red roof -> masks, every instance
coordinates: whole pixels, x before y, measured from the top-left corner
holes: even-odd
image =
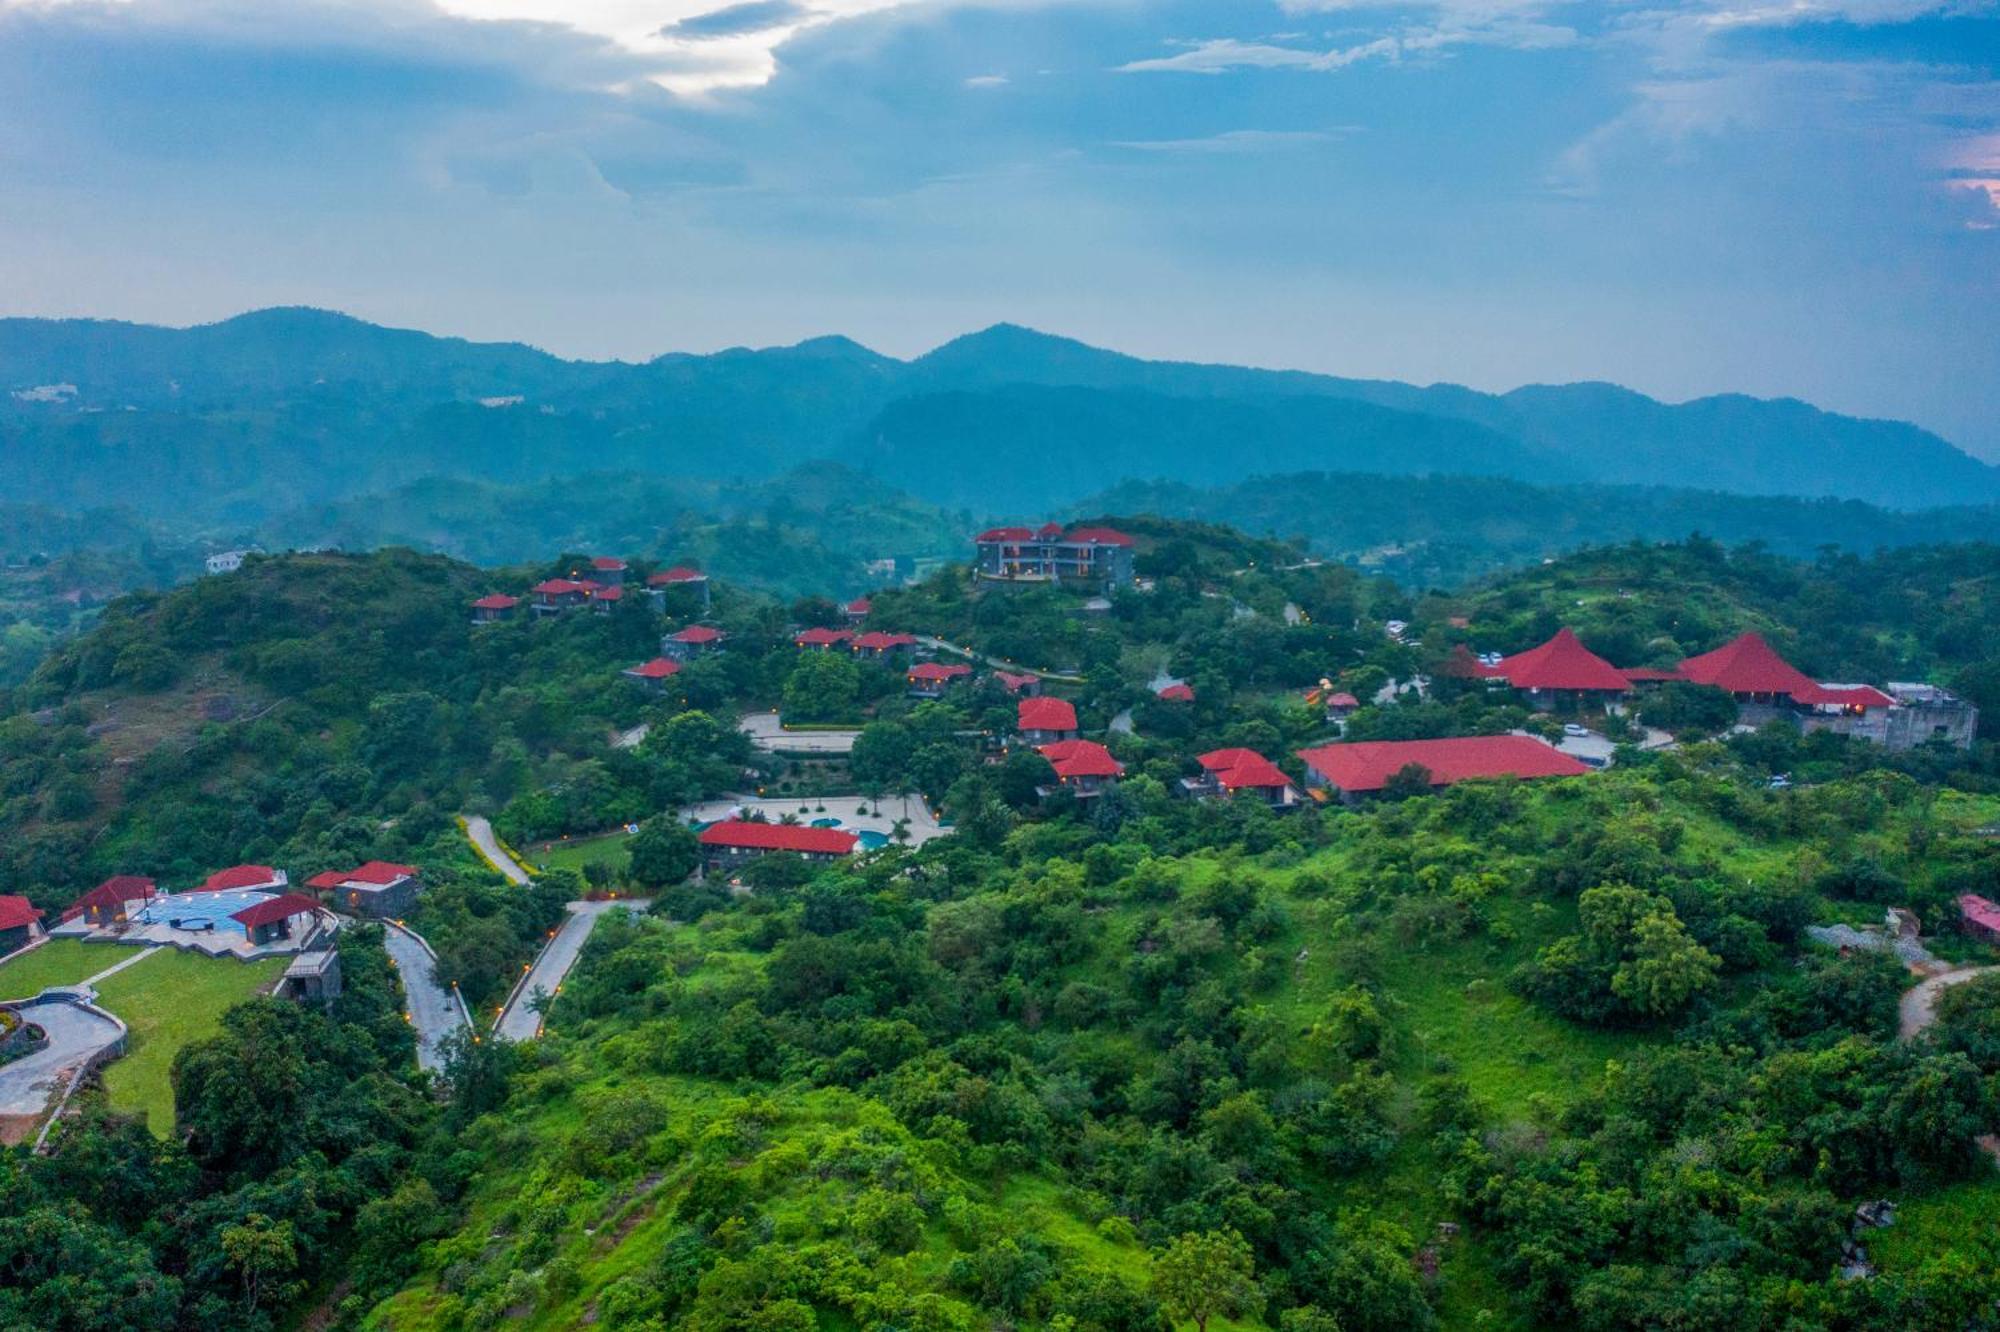
[[[975,538],[975,543],[996,544],[1015,544],[1041,542],[1063,542],[1073,544],[1131,546],[1135,543],[1130,536],[1109,527],[1085,526],[1064,531],[1059,524],[1049,523],[1037,529],[1021,526],[999,527],[986,530]]]
[[[623,588],[615,586],[593,588],[592,594],[595,599],[602,601],[616,601],[622,599]]]
[[[193,891],[224,891],[249,889],[274,886],[281,882],[282,877],[279,871],[271,867],[258,865],[239,865],[214,873]]]
[[[249,928],[255,928],[319,910],[319,904],[315,899],[296,893],[287,893],[254,903],[232,914],[230,918]]]
[[[1792,697],[1796,702],[1807,705],[1828,705],[1844,707],[1885,708],[1894,706],[1896,700],[1869,685],[1832,686],[1816,683],[1811,690],[1794,691]]]
[[[667,658],[659,657],[625,670],[623,675],[650,680],[663,680],[680,672],[681,668],[679,663]]]
[[[996,671],[994,677],[1008,692],[1015,692],[1036,682],[1037,677],[1029,674],[1018,674],[1005,671]]]
[[[1083,777],[1117,777],[1124,772],[1123,767],[1102,744],[1079,739],[1056,742],[1039,747],[1039,752],[1050,761],[1058,777],[1064,780]]]
[[[1974,894],[1963,894],[1957,900],[1962,920],[1992,930],[2000,931],[2000,905],[1982,896]]]
[[[1289,779],[1276,765],[1255,751],[1245,748],[1225,748],[1200,755],[1197,762],[1214,775],[1219,785],[1226,789],[1253,788],[1280,788],[1289,785]]]
[[[130,875],[117,875],[109,878],[71,903],[64,913],[65,919],[78,915],[91,906],[115,908],[129,901],[145,901],[157,892],[155,881],[149,877]]]
[[[348,881],[376,885],[388,885],[401,879],[414,877],[420,872],[416,867],[371,859],[350,874]]]
[[[1165,687],[1157,691],[1157,697],[1162,700],[1170,701],[1191,702],[1195,700],[1195,694],[1191,687],[1184,683],[1176,683]]]
[[[870,631],[852,639],[852,646],[858,650],[886,651],[898,648],[914,646],[916,642],[915,636],[905,633],[896,633],[881,631]]]
[[[1133,539],[1124,533],[1108,527],[1079,527],[1070,530],[1061,537],[1064,542],[1075,544],[1108,545],[1129,547],[1134,544]]]
[[[1818,689],[1817,683],[1790,665],[1756,632],[1746,632],[1718,649],[1681,661],[1679,670],[1682,677],[1696,683],[1716,686],[1732,693],[1773,694],[1789,695],[1802,691],[1809,693]]]
[[[705,581],[707,576],[698,570],[688,566],[676,566],[652,575],[647,579],[649,586],[660,586]]]
[[[42,918],[45,913],[30,902],[26,897],[17,895],[0,895],[0,930],[9,930],[34,923]]]
[[[945,664],[926,662],[914,666],[907,672],[907,679],[913,683],[924,682],[937,682],[942,683],[972,675],[972,667],[964,664]]]
[[[519,598],[504,594],[493,594],[476,599],[472,604],[477,609],[503,610],[515,608],[519,602]]]
[[[1461,643],[1454,646],[1438,673],[1451,677],[1466,679],[1483,679],[1494,678],[1498,673],[1497,669],[1484,666],[1466,645]]]
[[[1551,639],[1536,647],[1502,659],[1490,672],[1518,689],[1617,692],[1628,691],[1630,683],[1622,672],[1586,648],[1571,629],[1563,626]]]
[[[709,626],[691,625],[671,635],[671,640],[687,644],[700,644],[720,641],[724,636],[720,630]]]
[[[591,565],[593,569],[606,572],[621,572],[627,568],[626,562],[616,557],[607,557],[601,556],[592,558]]]
[[[1343,691],[1334,694],[1326,700],[1328,706],[1337,708],[1358,709],[1360,705],[1359,701],[1353,693]]]
[[[1036,534],[1032,529],[1023,526],[991,528],[975,537],[975,543],[1007,543],[1030,542],[1036,539]]]
[[[1449,785],[1462,780],[1509,775],[1524,778],[1582,775],[1591,769],[1533,737],[1505,735],[1431,740],[1339,743],[1298,751],[1313,772],[1343,792],[1380,791],[1394,775],[1414,763],[1429,771],[1434,785]]]
[[[699,839],[702,845],[760,850],[843,855],[852,853],[859,839],[855,834],[837,829],[733,820],[712,824],[701,832]]]
[[[349,874],[341,871],[326,871],[312,876],[306,880],[305,886],[317,890],[335,890],[349,880]]]
[[[595,584],[585,581],[562,578],[551,578],[533,586],[530,591],[538,595],[551,596],[582,593],[588,592]]]
[[[1066,700],[1050,697],[1036,697],[1021,700],[1018,705],[1018,725],[1020,730],[1072,731],[1078,729],[1078,719],[1073,705]]]
[[[872,609],[872,600],[868,597],[864,596],[855,599],[846,604],[844,611],[848,614],[859,616],[866,616]]]
[[[795,644],[800,647],[830,647],[850,640],[853,636],[849,631],[818,627],[805,630],[795,637]]]

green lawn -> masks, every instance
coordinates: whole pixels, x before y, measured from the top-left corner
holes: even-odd
[[[164,1137],[174,1125],[170,1073],[172,1059],[183,1046],[216,1032],[225,1009],[249,998],[286,968],[287,958],[270,958],[248,963],[165,950],[106,979],[99,988],[99,1004],[126,1022],[131,1030],[127,1053],[105,1066],[103,1078],[109,1102],[115,1109],[143,1112],[154,1131]]]
[[[524,860],[533,868],[582,870],[587,864],[602,863],[610,865],[615,873],[622,877],[629,864],[628,835],[621,831],[605,835],[556,841],[548,852],[542,849],[545,843],[535,842],[519,848]]]
[[[73,985],[114,965],[132,955],[132,950],[122,946],[88,945],[73,939],[57,938],[21,957],[0,965],[0,998],[13,999],[28,998],[49,987]]]

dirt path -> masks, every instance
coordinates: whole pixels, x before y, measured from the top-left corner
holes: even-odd
[[[1910,1040],[1936,1021],[1935,1004],[1944,990],[1986,974],[2000,972],[2000,966],[1962,968],[1932,976],[1905,992],[1901,998],[1899,1027],[1901,1039]]]

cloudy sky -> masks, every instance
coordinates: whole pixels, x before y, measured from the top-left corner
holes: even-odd
[[[2000,459],[2000,0],[1603,0],[1585,5],[1523,0],[112,0],[0,0],[0,312],[200,322],[261,305],[307,303],[440,332],[528,341],[567,355],[633,357],[844,332],[896,355],[1005,319],[1136,352],[1504,388],[1523,382],[1610,378],[1673,399],[1720,391],[1800,396],[1840,410],[1912,419]]]

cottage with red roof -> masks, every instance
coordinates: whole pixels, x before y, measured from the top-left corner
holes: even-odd
[[[601,556],[590,559],[590,578],[599,583],[611,587],[622,587],[628,568],[627,562],[616,557]]]
[[[1059,789],[1068,791],[1079,799],[1094,798],[1123,775],[1124,768],[1105,746],[1092,741],[1070,739],[1038,746],[1038,751],[1049,761],[1055,772],[1059,787],[1040,789],[1044,798]]]
[[[1565,626],[1547,641],[1531,649],[1501,659],[1495,666],[1478,668],[1480,677],[1505,681],[1532,706],[1563,710],[1586,704],[1599,706],[1624,696],[1632,685],[1622,672],[1584,646],[1574,632]]]
[[[330,900],[337,909],[367,917],[396,919],[407,913],[421,891],[417,867],[379,861],[369,861],[350,871],[326,871],[307,880],[307,886],[330,895]]]
[[[1805,731],[1828,730],[1902,750],[1937,739],[1968,748],[1978,723],[1976,709],[1931,686],[1892,684],[1888,693],[1865,684],[1830,684],[1816,681],[1791,665],[1759,634],[1748,631],[1715,650],[1682,660],[1673,672],[1626,672],[1630,679],[1648,684],[1681,680],[1722,689],[1737,699],[1740,723],[1755,726],[1776,719],[1788,719]],[[1937,705],[1940,698],[1950,701],[1942,711]]]
[[[912,666],[906,674],[910,694],[915,697],[936,699],[943,696],[953,684],[969,680],[973,674],[973,667],[962,663],[943,664],[932,662],[923,662]]]
[[[867,595],[851,600],[842,607],[842,613],[850,624],[858,624],[872,612],[872,600]]]
[[[1032,697],[1021,700],[1017,707],[1017,728],[1023,743],[1036,747],[1077,738],[1079,734],[1078,719],[1073,705],[1066,700],[1049,697]]]
[[[11,953],[26,945],[42,933],[41,921],[45,913],[25,897],[17,895],[0,895],[0,955]]]
[[[282,893],[288,888],[288,875],[284,870],[258,865],[240,865],[212,873],[201,885],[189,891],[198,892],[243,891]]]
[[[1195,693],[1190,685],[1183,682],[1177,682],[1163,687],[1156,691],[1156,697],[1162,701],[1192,703],[1195,699]]]
[[[621,671],[624,679],[652,692],[664,692],[674,676],[683,669],[678,661],[662,656]]]
[[[623,586],[611,585],[609,586],[593,586],[590,595],[593,610],[601,614],[609,614],[622,602],[624,591]]]
[[[1300,802],[1299,793],[1281,769],[1256,751],[1245,748],[1225,748],[1202,754],[1197,760],[1203,770],[1200,776],[1183,778],[1180,784],[1181,793],[1190,798],[1207,799],[1249,797],[1279,809],[1295,808]]]
[[[511,619],[520,603],[520,598],[504,594],[492,594],[475,600],[472,604],[473,620],[475,624],[493,623]]]
[[[683,662],[707,653],[719,650],[726,636],[722,631],[711,626],[697,624],[687,626],[662,638],[661,645],[663,654]]]
[[[61,919],[66,922],[81,917],[87,925],[96,928],[125,924],[131,911],[150,902],[157,894],[156,882],[148,877],[116,874],[77,899],[62,913]]]
[[[1990,944],[2000,945],[2000,905],[1982,896],[1974,894],[1964,894],[1957,899],[1961,926],[1967,933]]]
[[[318,926],[320,905],[314,898],[295,893],[284,893],[254,903],[231,914],[230,919],[238,923],[251,946],[261,946],[284,940],[304,941]]]
[[[536,584],[529,590],[533,600],[531,609],[537,617],[551,616],[588,605],[598,585],[593,581],[568,578],[551,578]]]
[[[981,579],[1004,584],[1054,583],[1104,593],[1132,583],[1134,539],[1124,533],[1104,526],[1081,526],[1066,530],[1053,522],[1039,528],[1001,527],[983,532],[976,537],[975,571]]]
[[[1006,693],[1019,697],[1028,698],[1039,696],[1042,688],[1042,681],[1040,677],[1032,674],[1010,672],[997,669],[992,677]]]
[[[852,854],[859,840],[856,834],[838,829],[740,820],[727,820],[711,824],[698,835],[705,861],[711,869],[728,870],[769,854],[782,853],[797,854],[813,864],[827,864]]]
[[[911,634],[880,631],[869,631],[854,637],[851,642],[851,649],[857,657],[872,660],[883,660],[894,654],[909,652],[915,648],[918,640]]]
[[[794,639],[795,646],[802,651],[827,651],[846,644],[854,637],[850,631],[818,627],[812,627],[800,632]]]
[[[1412,766],[1423,770],[1434,788],[1467,780],[1508,776],[1525,779],[1586,774],[1592,770],[1533,736],[1502,735],[1430,740],[1337,743],[1299,751],[1299,757],[1306,763],[1308,781],[1348,801],[1378,793],[1398,774]]]
[[[702,611],[706,612],[711,603],[708,576],[691,566],[677,565],[650,575],[646,580],[648,592],[657,607],[665,609],[669,595],[679,596],[684,606],[689,598],[698,603]]]

